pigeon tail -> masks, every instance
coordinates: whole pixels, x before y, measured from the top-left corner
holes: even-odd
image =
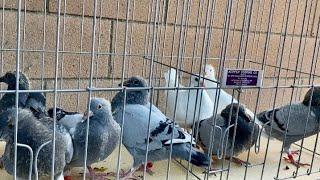
[[[166,87],[173,87],[177,85],[178,83],[176,79],[176,70],[172,68],[170,70],[166,72],[164,76],[165,76],[166,83]]]
[[[194,165],[204,167],[208,166],[210,162],[210,159],[208,155],[196,150],[192,147],[191,150],[191,158],[190,162]],[[189,160],[189,158],[190,146],[191,146],[188,142],[188,144],[184,144],[174,145],[173,148],[173,155],[175,155],[187,161]]]

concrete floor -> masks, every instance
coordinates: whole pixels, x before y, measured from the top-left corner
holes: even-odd
[[[266,160],[266,166],[265,166],[263,179],[274,179],[276,176],[280,154],[279,154],[282,144],[278,141],[274,140],[270,140],[268,154]],[[117,148],[110,157],[102,162],[93,165],[93,167],[99,168],[105,170],[105,172],[115,171],[117,162],[118,150]],[[167,161],[155,162],[153,169],[155,174],[151,176],[147,174],[146,179],[166,179]],[[177,162],[173,161],[170,164],[170,168],[169,179],[186,179],[186,171]],[[262,139],[261,151],[257,154],[253,152],[251,153],[249,162],[252,164],[259,164],[263,162],[265,154],[265,150],[267,142],[266,138]],[[246,168],[233,163],[231,163],[229,179],[243,179]],[[279,178],[289,177],[295,171],[295,167],[283,161],[280,166]],[[247,179],[252,180],[260,179],[262,169],[262,165],[258,165],[258,166],[247,168]],[[121,168],[128,170],[133,160],[122,145],[121,157]],[[312,153],[303,150],[300,162],[311,163]],[[74,168],[71,173],[73,178],[71,178],[76,180],[81,179],[82,168]],[[304,176],[296,178],[305,180],[308,179],[313,180],[320,179],[320,173],[316,173],[308,176]],[[200,178],[204,179],[203,168],[193,167],[192,171]],[[316,155],[312,171],[320,171],[320,157]],[[306,140],[304,146],[313,149],[314,147],[315,137],[311,137]],[[228,173],[224,172],[225,173],[217,173],[216,176],[212,175],[209,179],[219,179],[222,175],[222,179],[226,179]],[[12,179],[12,176],[8,175],[4,170],[0,170],[1,177],[0,179]],[[216,160],[214,163],[214,168],[221,168],[222,160]],[[298,174],[304,174],[309,167],[303,167],[299,169]],[[238,158],[245,160],[247,156],[247,153],[242,153]],[[196,179],[198,178],[190,174],[188,179]],[[1,153],[2,155],[4,145],[2,142],[1,147]],[[228,166],[229,161],[225,161],[224,166]],[[298,146],[293,146],[292,149],[297,150]],[[316,149],[320,148],[319,142]],[[288,166],[289,170],[285,170],[286,166]],[[181,163],[187,165],[185,161]]]

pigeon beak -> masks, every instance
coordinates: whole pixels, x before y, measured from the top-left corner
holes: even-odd
[[[83,116],[82,120],[85,120],[93,116],[93,112],[91,111],[86,111]]]
[[[127,87],[127,83],[125,82],[123,82],[123,86],[126,87]],[[121,87],[122,85],[122,83],[119,83],[118,86]]]

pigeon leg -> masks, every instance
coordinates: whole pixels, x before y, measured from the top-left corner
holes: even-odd
[[[234,157],[230,158],[231,157],[226,157],[226,159],[230,160],[230,161],[235,163],[241,166],[246,166],[250,165],[250,163],[242,160],[238,158]]]
[[[300,150],[294,150],[296,151],[291,151],[291,154],[294,155],[299,155],[300,154]]]
[[[109,179],[105,177],[107,176],[110,176],[110,173],[98,173],[98,174],[94,172],[94,171],[91,166],[87,166],[87,168],[89,172],[88,177],[94,180],[104,180]]]
[[[122,169],[120,170],[119,177],[120,180],[140,180],[141,178],[140,176],[136,176],[134,173],[139,169],[137,168],[131,168],[126,172]],[[117,173],[113,172],[108,174],[111,176],[116,177],[117,175]]]
[[[149,175],[153,175],[155,173],[152,171],[153,163],[152,162],[148,162],[146,167],[146,171]],[[144,171],[144,165],[142,165],[136,170],[139,171]]]
[[[0,169],[3,169],[4,168],[3,157],[1,155],[0,160]]]
[[[300,168],[298,167],[305,166],[310,166],[310,164],[306,163],[302,163],[298,162],[295,160],[294,159],[292,154],[288,154],[288,157],[283,157],[285,160],[286,161],[291,164],[292,164],[297,167]]]

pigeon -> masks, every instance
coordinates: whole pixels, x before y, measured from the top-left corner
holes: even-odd
[[[45,107],[46,103],[46,99],[43,93],[37,92],[33,92],[29,93],[23,92],[25,93],[19,93],[19,102],[18,106],[22,108],[29,108],[33,113],[36,117],[40,118],[46,115],[46,111]],[[15,106],[15,93],[5,93],[0,101],[0,113],[6,110],[7,109]],[[0,82],[4,82],[4,83],[8,84],[8,86],[7,90],[16,90],[16,72],[14,72],[8,71],[4,76],[0,77]],[[19,71],[19,90],[29,90],[31,85],[30,85],[28,77],[23,73]]]
[[[31,160],[30,152],[24,147],[18,147],[17,152],[17,174],[18,178],[27,179],[31,175],[33,180],[37,176],[48,179],[51,177],[52,144],[53,132],[52,130],[54,126],[52,119],[48,117],[41,119],[36,118],[30,110],[18,108],[10,108],[0,114],[0,130],[1,138],[6,141],[5,151],[2,158],[4,168],[9,174],[13,174],[14,168],[14,136],[16,109],[18,112],[18,131],[17,135],[18,143],[25,144],[32,148],[34,158]],[[57,124],[55,138],[56,136],[55,149],[55,168],[54,175],[56,180],[63,180],[63,172],[66,165],[71,161],[73,154],[73,146],[71,136],[63,126]],[[37,153],[39,150],[38,158],[35,158]],[[29,174],[29,170],[33,170],[31,174]]]
[[[289,105],[282,106],[271,110],[264,111],[258,114],[258,118],[264,125],[264,133],[269,135],[271,128],[272,123],[272,130],[271,137],[284,142],[283,150],[288,156],[283,158],[288,162],[292,164],[297,167],[309,165],[309,164],[299,162],[295,161],[293,156],[300,153],[297,151],[291,151],[290,147],[292,143],[296,142],[306,137],[308,137],[318,133],[319,122],[320,112],[320,88],[315,86],[314,90],[309,89],[304,98],[302,102]],[[287,131],[286,139],[284,139],[284,136]],[[304,135],[304,129],[307,134]],[[288,120],[289,122],[287,127]]]
[[[91,100],[90,105],[90,109],[91,113],[87,111],[84,115],[84,120],[77,124],[73,133],[71,133],[74,145],[74,154],[72,160],[68,165],[68,167],[81,167],[84,165],[85,143],[87,126],[87,122],[89,119],[89,134],[88,138],[87,161],[87,167],[89,171],[89,175],[93,177],[106,176],[106,174],[95,174],[90,164],[101,161],[107,158],[114,150],[117,146],[119,142],[120,134],[120,127],[118,123],[114,120],[112,115],[110,102],[102,98],[95,98]]]
[[[191,90],[167,90],[166,94],[167,96],[167,107],[169,117],[173,119],[174,115],[174,112],[176,112],[176,120],[178,124],[186,128],[190,128],[193,124],[193,122],[209,118],[213,115],[213,109],[214,105],[209,96],[206,90],[202,89],[198,90],[195,89]],[[165,73],[166,87],[177,87],[179,83],[175,82],[176,76],[176,71],[172,68],[167,72]],[[192,82],[191,86],[198,86],[194,79],[199,78],[196,76],[191,76]],[[177,102],[176,100],[176,96],[178,96]],[[183,87],[181,84],[179,87]]]
[[[235,97],[233,97],[225,91],[222,89],[220,89],[220,94],[217,98],[218,89],[207,89],[208,94],[210,98],[213,103],[214,110],[216,110],[217,114],[220,114],[229,104],[234,103],[239,103]],[[215,70],[213,66],[209,64],[205,64],[205,78],[209,79],[209,80],[199,77],[201,78],[194,78],[195,83],[194,81],[192,84],[199,84],[204,87],[211,88],[218,88],[218,86],[216,82],[217,80],[215,76]],[[250,116],[254,121],[256,123],[260,126],[261,129],[262,125],[253,112],[248,108],[246,108],[246,114]],[[217,102],[219,96],[219,100],[217,104]]]
[[[207,92],[211,100],[214,104],[214,106],[217,105],[217,114],[220,114],[223,109],[231,103],[238,103],[238,101],[233,97],[221,88],[219,98],[218,104],[217,101],[218,100],[217,93],[218,89],[207,89]],[[211,88],[218,88],[218,84],[216,82],[217,80],[215,76],[215,70],[213,66],[209,64],[206,64],[205,67],[205,78],[209,79],[210,80],[206,80],[202,78],[196,78],[195,80],[197,81],[193,84],[198,84],[199,79],[200,79],[200,85],[203,85],[204,87]]]
[[[56,110],[56,120],[61,124],[65,126],[69,132],[73,132],[74,131],[76,126],[79,122],[83,121],[84,115],[80,113],[76,112],[68,112],[64,110],[61,108],[57,107]],[[48,113],[49,117],[53,118],[53,108],[50,108],[48,111]]]
[[[212,154],[218,156],[218,158],[221,158],[223,154],[229,159],[238,164],[249,164],[244,161],[232,156],[237,156],[241,153],[251,148],[255,144],[257,140],[259,135],[260,129],[259,125],[253,122],[252,118],[247,114],[244,106],[236,103],[227,105],[222,111],[221,114],[216,115],[216,123],[215,130],[213,129],[214,121],[213,117],[197,122],[198,130],[198,138],[200,146],[207,152],[208,152],[210,145],[210,141],[212,144]],[[237,120],[236,134],[235,135],[233,154],[232,153],[232,148],[234,132],[235,124]],[[213,134],[210,138],[211,129]],[[231,112],[230,124],[229,122],[229,118]]]
[[[185,132],[176,124],[168,118],[157,108],[149,103],[149,90],[143,89],[145,90],[129,90],[126,94],[125,108],[123,110],[124,92],[118,92],[112,100],[113,113],[116,121],[121,125],[123,125],[123,143],[129,152],[133,157],[134,160],[132,168],[128,172],[123,174],[122,177],[128,177],[132,176],[134,172],[140,169],[145,160],[145,155],[148,151],[148,161],[159,161],[169,158],[170,150],[170,144],[172,144],[172,157],[187,160],[189,159],[189,153],[191,153],[191,163],[198,166],[208,166],[209,162],[209,156],[199,151],[192,147],[193,139],[190,134]],[[141,77],[137,76],[133,76],[123,83],[123,86],[130,87],[147,87],[147,82]],[[148,130],[149,114],[150,116],[150,128],[149,139],[148,136]],[[149,166],[147,166],[147,171],[150,171]],[[124,119],[122,122],[123,113],[124,111]],[[151,108],[151,114],[150,111],[150,106]],[[173,137],[171,142],[172,135]]]

